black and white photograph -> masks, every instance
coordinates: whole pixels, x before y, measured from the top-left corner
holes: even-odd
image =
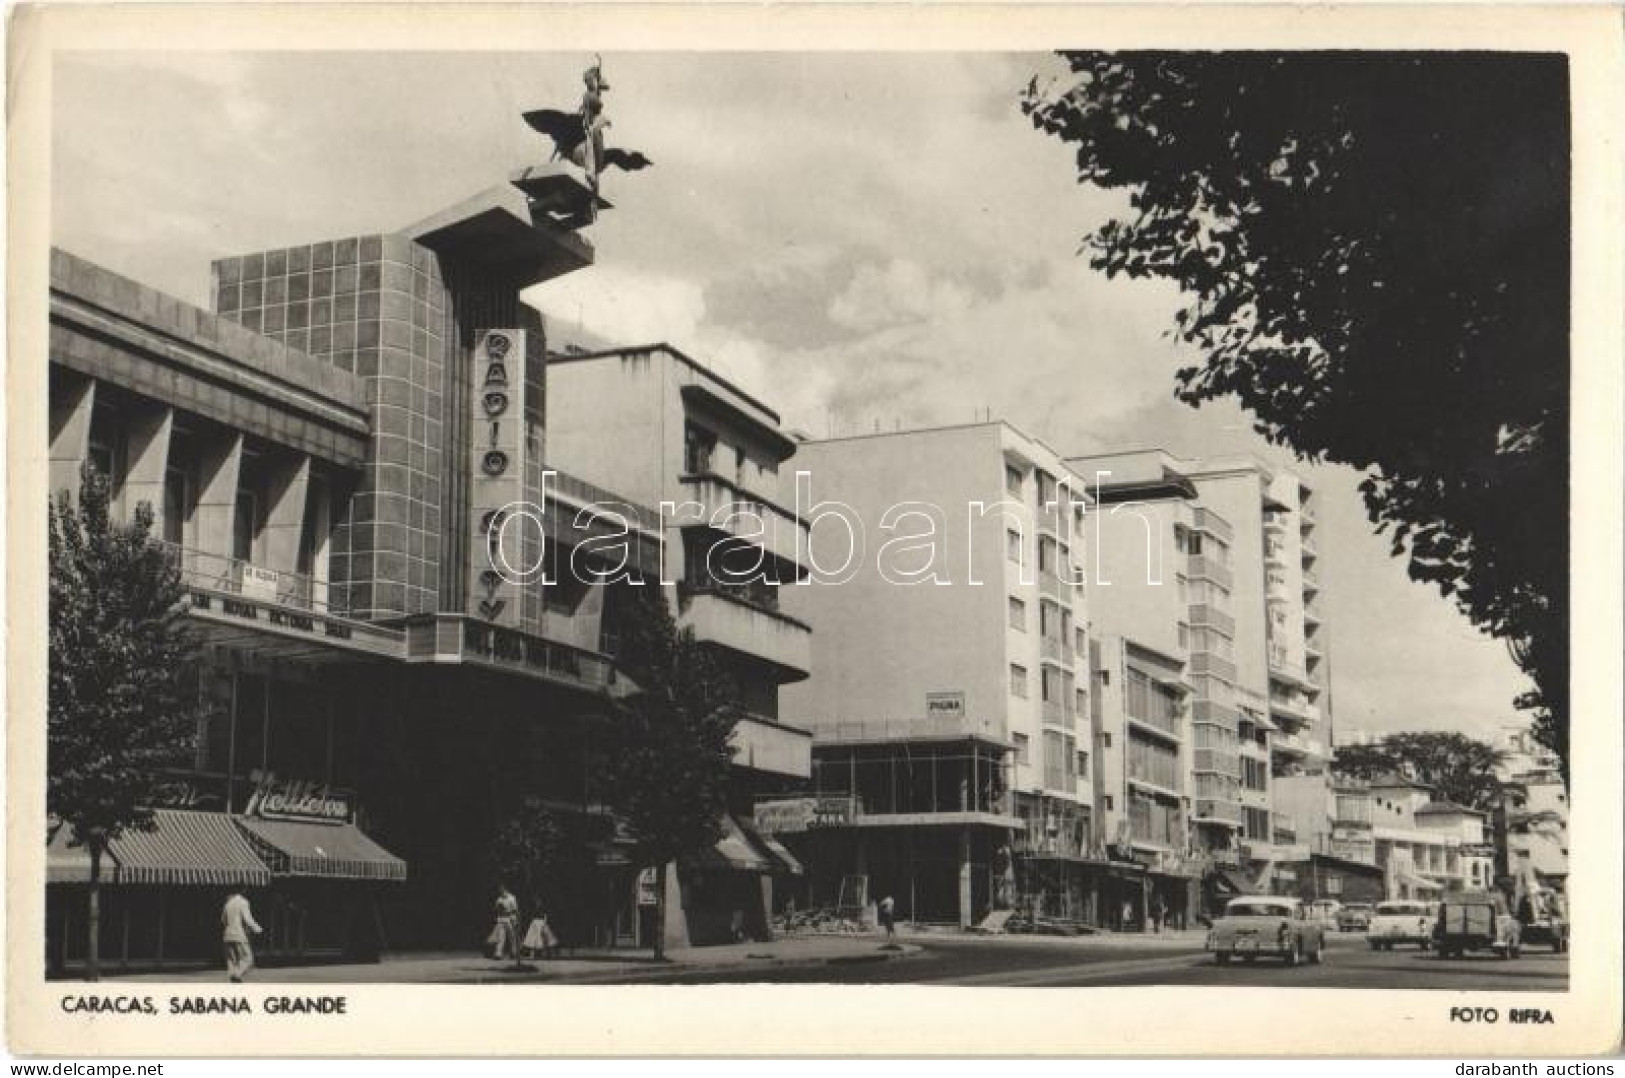
[[[1617,646],[1579,690],[1577,647],[1618,642],[1617,562],[1587,577],[1570,551],[1611,552],[1580,534],[1577,499],[1614,512],[1614,461],[1590,473],[1575,431],[1585,362],[1617,372],[1617,355],[1576,352],[1578,206],[1576,59],[1556,47],[1098,47],[1075,31],[1000,47],[628,47],[628,34],[377,44],[51,50],[38,297],[10,317],[33,320],[32,396],[12,396],[12,521],[41,554],[11,585],[39,593],[31,650],[39,708],[11,710],[37,743],[26,829],[12,828],[12,932],[51,1011],[131,1030],[237,1015],[280,1015],[284,1051],[299,1052],[298,1022],[344,1022],[379,984],[514,1008],[540,987],[751,986],[761,1007],[796,986],[944,991],[1086,1012],[1126,988],[1266,989],[1328,1035],[1337,1007],[1404,1005],[1459,1036],[1474,1002],[1493,1002],[1507,1046],[1557,1021],[1591,1051],[1608,1041],[1575,1004],[1582,955],[1618,978],[1618,799]]]

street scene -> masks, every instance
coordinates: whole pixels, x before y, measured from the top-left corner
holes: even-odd
[[[1568,988],[1569,909],[1567,81],[1562,56],[1526,54],[712,54],[204,53],[182,60],[106,52],[63,60],[55,85],[58,168],[49,267],[49,681],[43,956],[51,980],[197,984],[908,984],[995,988],[1171,985],[1550,992]]]

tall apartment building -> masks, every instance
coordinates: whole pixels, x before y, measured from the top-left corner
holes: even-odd
[[[636,938],[637,884],[587,765],[593,720],[606,694],[622,691],[609,653],[623,606],[618,584],[519,587],[488,571],[499,507],[531,499],[547,519],[511,553],[569,560],[592,539],[621,539],[631,565],[658,573],[663,539],[658,512],[564,475],[543,486],[545,355],[539,319],[518,301],[520,289],[590,263],[592,246],[505,184],[412,226],[224,258],[214,264],[214,311],[199,310],[59,250],[52,255],[50,306],[50,476],[54,488],[73,490],[86,460],[112,479],[117,513],[148,503],[188,587],[188,622],[205,638],[199,689],[214,706],[185,755],[173,761],[154,834],[114,847],[102,952],[139,964],[215,958],[216,885],[249,885],[268,930],[262,949],[275,957],[374,953],[384,947],[467,946],[482,934],[499,876],[491,838],[532,798],[560,809],[589,858],[546,884],[553,921],[565,938],[606,944]],[[83,853],[59,827],[48,853],[52,960],[65,967],[79,959]],[[626,530],[589,510],[615,501]]]
[[[1562,891],[1566,888],[1569,856],[1568,828],[1569,810],[1568,791],[1555,754],[1534,742],[1527,727],[1515,726],[1502,729],[1501,746],[1507,757],[1498,772],[1504,791],[1503,803],[1496,815],[1498,874],[1522,881],[1522,886]]]
[[[1053,450],[1003,422],[986,423],[806,442],[795,459],[803,488],[796,507],[811,526],[810,580],[786,597],[790,612],[814,626],[812,677],[784,689],[785,718],[814,732],[814,800],[802,819],[778,818],[786,839],[808,863],[817,902],[856,907],[890,895],[903,919],[969,925],[994,909],[1017,908],[1091,919],[1098,914],[1103,840],[1094,811],[1094,761],[1090,758],[1087,615],[1078,562],[1086,499],[1082,485]]]
[[[1089,484],[1097,509],[1087,528],[1091,595],[1095,783],[1100,815],[1115,857],[1146,866],[1145,886],[1115,889],[1107,905],[1105,924],[1132,929],[1151,910],[1161,910],[1173,924],[1189,923],[1202,905],[1201,884],[1207,867],[1195,851],[1213,846],[1197,834],[1217,825],[1226,836],[1238,812],[1234,725],[1213,723],[1214,693],[1210,667],[1227,641],[1227,597],[1221,590],[1207,591],[1207,575],[1221,571],[1217,548],[1191,555],[1192,547],[1223,524],[1195,503],[1195,490],[1167,454],[1155,451],[1114,460],[1110,468],[1092,469],[1090,460],[1074,458],[1068,462]]]
[[[676,889],[668,909],[673,937],[699,942],[728,938],[735,911],[743,915],[747,934],[766,935],[771,898],[764,904],[762,888],[802,867],[751,833],[754,803],[798,785],[809,777],[811,735],[781,720],[780,689],[808,677],[814,666],[809,624],[788,611],[783,593],[805,574],[806,524],[789,508],[795,494],[788,468],[801,458],[774,410],[666,343],[610,351],[558,353],[548,358],[547,407],[550,463],[661,511],[665,539],[662,572],[678,622],[715,649],[742,695],[746,716],[734,730],[736,754],[729,817],[723,825],[740,839],[686,860],[668,878]]]

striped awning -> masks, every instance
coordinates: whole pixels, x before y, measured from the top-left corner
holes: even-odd
[[[731,816],[722,816],[723,836],[712,846],[683,856],[680,860],[683,866],[694,870],[772,872],[775,866],[766,851],[754,844]]]
[[[258,851],[274,875],[369,880],[404,881],[407,874],[406,863],[376,843],[354,824],[271,820],[240,816],[233,818],[247,839]]]
[[[160,808],[155,810],[153,831],[127,831],[110,844],[101,866],[101,882],[118,885],[267,886],[272,873],[225,814]],[[91,859],[85,847],[77,843],[71,827],[62,824],[49,836],[46,861],[48,883],[89,883]]]
[[[782,842],[772,835],[762,832],[749,818],[733,818],[747,839],[763,853],[773,864],[773,871],[777,873],[802,876],[805,872],[804,866]]]

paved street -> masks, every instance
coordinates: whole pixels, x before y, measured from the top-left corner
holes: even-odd
[[[910,937],[922,948],[918,954],[890,962],[842,962],[817,965],[781,965],[767,969],[676,972],[637,977],[640,983],[730,983],[744,980],[775,983],[934,984],[958,986],[1251,985],[1266,987],[1348,987],[1516,991],[1551,991],[1568,987],[1567,957],[1541,950],[1507,962],[1488,954],[1445,961],[1413,949],[1374,953],[1359,936],[1333,937],[1323,965],[1288,969],[1275,960],[1219,968],[1196,939],[1144,942],[1117,937],[1106,947],[1096,940],[940,937]]]

